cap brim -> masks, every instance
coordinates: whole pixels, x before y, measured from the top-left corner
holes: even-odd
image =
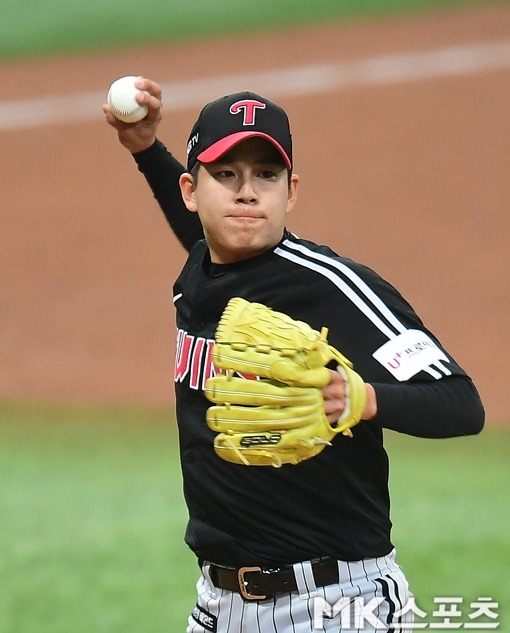
[[[212,163],[216,161],[238,144],[244,140],[255,137],[263,138],[269,141],[280,153],[288,170],[292,169],[292,164],[288,155],[282,146],[273,138],[269,135],[262,132],[252,131],[244,131],[232,134],[223,138],[212,145],[198,155],[196,159],[203,163]]]

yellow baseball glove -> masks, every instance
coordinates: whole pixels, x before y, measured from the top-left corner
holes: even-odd
[[[327,329],[318,332],[305,323],[262,305],[237,297],[230,300],[223,313],[216,332],[213,361],[222,373],[206,381],[205,396],[215,404],[207,410],[207,425],[218,433],[214,442],[215,452],[224,460],[240,464],[279,467],[286,463],[295,464],[319,454],[338,433],[352,436],[351,428],[359,422],[366,405],[366,393],[364,381],[352,368],[352,363],[327,342]],[[335,426],[330,424],[325,414],[322,388],[330,382],[330,374],[326,366],[333,360],[346,383],[346,408]],[[260,378],[252,380],[234,376],[234,371]]]

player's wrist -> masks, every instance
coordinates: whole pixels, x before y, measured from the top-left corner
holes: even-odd
[[[156,136],[151,136],[147,138],[139,138],[121,137],[121,134],[119,132],[119,140],[124,147],[134,156],[141,153],[146,151],[153,147],[156,141]]]
[[[376,416],[377,412],[377,395],[374,387],[369,383],[365,383],[365,386],[367,398],[365,409],[362,416],[362,420],[371,420]]]

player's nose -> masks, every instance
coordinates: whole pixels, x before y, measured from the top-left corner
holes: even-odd
[[[255,186],[251,179],[245,177],[241,182],[237,194],[237,201],[240,203],[253,203],[257,201],[258,197]]]

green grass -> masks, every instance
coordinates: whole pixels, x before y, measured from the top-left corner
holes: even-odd
[[[197,568],[183,541],[186,514],[182,496],[174,425],[170,414],[164,411],[90,410],[72,407],[11,406],[1,408],[0,425],[0,632],[5,633],[62,633],[119,632],[155,633],[181,630],[192,603]]]
[[[211,37],[227,33],[240,33],[261,30],[276,30],[306,23],[316,23],[367,16],[375,16],[430,9],[486,3],[481,0],[339,0],[223,0],[196,0],[190,3],[179,0],[151,0],[141,3],[137,0],[72,0],[3,0],[0,24],[0,60],[81,51],[104,50],[126,46],[177,42],[185,39]]]
[[[508,526],[510,522],[510,499],[508,488],[510,481],[510,428],[500,429],[488,428],[478,436],[440,440],[424,440],[391,433],[387,434],[387,447],[390,457],[391,468],[390,487],[393,501],[392,518],[394,525],[393,536],[402,566],[405,570],[419,605],[429,613],[433,612],[433,597],[455,596],[464,597],[464,608],[469,612],[469,603],[481,596],[489,596],[500,603],[501,631],[510,631],[510,607],[507,564],[510,559],[510,542]]]
[[[0,410],[0,633],[127,633],[163,633],[184,631],[186,618],[195,600],[194,584],[198,573],[194,558],[182,540],[187,516],[183,501],[174,422],[170,411],[138,408],[102,408],[3,403]],[[479,596],[490,596],[500,601],[501,632],[510,630],[510,606],[508,602],[508,580],[510,504],[508,495],[510,431],[489,429],[477,437],[432,441],[387,434],[387,445],[391,460],[391,485],[393,504],[394,538],[402,564],[422,609],[431,613],[434,596],[462,596],[467,606]]]

